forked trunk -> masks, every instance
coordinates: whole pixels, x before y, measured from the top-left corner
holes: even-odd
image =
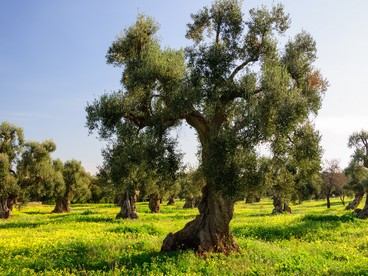
[[[69,198],[64,198],[62,199],[58,199],[56,200],[56,204],[54,210],[53,209],[52,213],[60,213],[69,212],[71,211],[70,206],[70,202]]]
[[[364,191],[362,190],[356,192],[354,200],[351,202],[346,206],[345,210],[355,210],[359,205],[361,201],[362,200],[364,195]]]
[[[368,192],[366,195],[366,199],[364,208],[360,211],[357,214],[358,218],[363,219],[367,219],[368,217]]]
[[[138,218],[136,203],[137,191],[131,196],[128,191],[121,199],[118,204],[120,207],[121,208],[119,213],[116,215],[116,219],[134,219]]]
[[[150,209],[152,213],[159,213],[160,211],[160,207],[161,199],[158,194],[151,194],[149,204],[149,209]]]
[[[234,251],[238,251],[239,248],[230,233],[229,224],[232,218],[234,209],[234,203],[232,200],[228,200],[218,195],[211,191],[207,185],[203,189],[202,199],[199,206],[199,215],[191,222],[187,223],[183,229],[175,233],[169,233],[164,240],[161,249],[162,252],[166,252],[175,250],[191,248],[200,253],[211,252],[219,252],[228,253]]]

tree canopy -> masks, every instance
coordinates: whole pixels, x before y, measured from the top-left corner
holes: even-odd
[[[178,50],[161,46],[158,37],[158,24],[149,16],[139,15],[136,22],[125,30],[112,42],[106,57],[108,63],[122,68],[123,72],[121,78],[122,90],[103,95],[87,105],[87,126],[90,131],[97,130],[101,138],[111,138],[123,124],[133,124],[141,130],[152,127],[157,135],[162,135],[184,121],[195,129],[200,143],[201,165],[206,182],[200,207],[200,215],[180,232],[168,235],[161,250],[166,251],[180,248],[193,247],[200,251],[231,251],[237,248],[229,232],[229,224],[232,217],[234,200],[244,192],[241,170],[236,159],[238,151],[252,152],[254,148],[263,143],[270,143],[272,154],[276,156],[281,146],[288,156],[293,155],[287,146],[294,143],[294,136],[313,137],[313,125],[308,121],[311,114],[316,115],[321,105],[322,96],[328,84],[319,71],[313,64],[316,58],[316,44],[311,35],[304,31],[289,40],[283,48],[279,47],[278,36],[283,35],[289,26],[290,20],[282,5],[275,5],[269,9],[265,7],[250,10],[246,20],[241,10],[241,0],[220,0],[192,15],[192,22],[187,25],[186,37],[193,42],[192,46]],[[305,150],[304,155],[315,153]],[[318,144],[318,139],[309,139]]]

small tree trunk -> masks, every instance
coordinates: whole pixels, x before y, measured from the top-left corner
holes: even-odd
[[[173,196],[172,194],[169,198],[167,205],[174,205],[175,204],[175,200],[176,196],[175,193]]]
[[[345,204],[345,194],[344,196],[343,194],[339,196],[341,202],[345,207],[346,202]]]
[[[228,253],[234,251],[238,251],[238,247],[229,231],[229,224],[232,218],[234,207],[234,201],[226,199],[211,191],[207,184],[203,189],[203,193],[201,202],[199,206],[199,215],[192,221],[186,224],[183,229],[175,233],[169,233],[164,240],[161,249],[162,252],[166,252],[175,250],[191,248],[200,253],[209,252],[221,252]]]
[[[247,196],[245,200],[246,205],[248,203],[253,203],[254,201],[254,197],[252,196]]]
[[[272,214],[276,214],[284,212],[283,211],[283,205],[280,198],[279,198],[275,196],[273,198],[273,203],[274,209],[272,210]]]
[[[118,204],[121,208],[119,213],[116,215],[116,219],[135,219],[139,217],[137,213],[136,203],[137,191],[135,192],[133,196],[130,196],[128,190],[125,195],[120,200]]]
[[[356,192],[354,200],[347,205],[345,209],[346,210],[355,210],[358,206],[363,198],[364,194],[364,192],[365,191],[361,190],[357,192]]]
[[[185,201],[185,203],[183,207],[184,209],[195,208],[195,199],[193,198],[186,198]]]
[[[366,199],[364,208],[363,209],[358,211],[358,209],[354,209],[359,212],[357,212],[357,217],[361,219],[367,219],[368,217],[368,192],[366,195]]]
[[[327,203],[327,208],[330,208],[331,206],[330,199],[330,195],[328,194],[326,195]]]
[[[71,211],[70,206],[70,202],[68,198],[64,198],[62,199],[58,199],[56,200],[56,204],[54,210],[53,209],[52,213],[58,213],[69,212]]]
[[[12,215],[12,212],[14,204],[16,204],[17,200],[17,196],[11,195],[6,198],[0,198],[0,214],[2,219],[10,219]]]
[[[161,200],[158,194],[151,194],[149,204],[149,209],[150,209],[152,213],[159,213],[160,211],[160,204]]]

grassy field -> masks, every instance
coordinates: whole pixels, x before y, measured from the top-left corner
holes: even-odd
[[[166,254],[159,253],[162,241],[168,232],[180,230],[189,220],[194,218],[198,211],[182,209],[183,202],[179,202],[174,206],[163,205],[161,214],[150,214],[146,203],[138,203],[139,220],[114,220],[118,208],[112,205],[73,205],[71,214],[49,214],[54,206],[40,206],[26,207],[15,211],[12,219],[8,221],[0,221],[0,275],[368,275],[368,221],[356,219],[350,211],[346,211],[337,199],[332,202],[332,208],[328,210],[324,201],[309,201],[299,205],[292,206],[293,214],[271,215],[272,203],[266,200],[260,203],[252,204],[237,203],[231,227],[234,236],[241,248],[241,252],[227,256],[220,254],[210,254],[206,256],[198,256],[192,251],[183,251]]]

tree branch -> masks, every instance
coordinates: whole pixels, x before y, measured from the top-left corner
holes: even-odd
[[[196,129],[197,133],[198,133],[201,144],[203,145],[205,140],[206,140],[209,133],[209,128],[208,123],[204,116],[197,110],[193,107],[193,109],[190,113],[186,113],[184,117],[188,124]]]
[[[249,58],[242,63],[236,67],[229,77],[228,80],[233,80],[238,72],[242,70],[243,68],[249,64],[249,63],[254,62],[258,60],[258,57],[251,57]]]

